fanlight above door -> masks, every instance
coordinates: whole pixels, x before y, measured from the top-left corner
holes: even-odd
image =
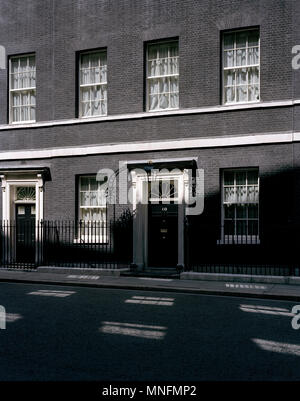
[[[36,196],[35,187],[17,187],[16,190],[16,200],[19,201],[31,201],[35,202],[36,198]]]

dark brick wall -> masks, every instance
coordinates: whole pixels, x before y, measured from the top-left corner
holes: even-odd
[[[120,160],[146,160],[162,158],[198,157],[198,168],[203,168],[205,175],[205,213],[209,218],[218,220],[220,209],[220,171],[225,168],[258,167],[261,181],[261,207],[272,220],[275,216],[269,213],[271,206],[268,201],[272,201],[276,210],[276,219],[281,218],[286,220],[288,215],[292,213],[291,207],[285,206],[293,201],[290,195],[290,190],[284,177],[286,173],[290,174],[293,164],[293,145],[288,144],[284,145],[266,145],[211,149],[199,149],[180,151],[158,152],[147,152],[136,154],[108,155],[99,155],[83,157],[61,158],[23,162],[1,162],[0,166],[13,166],[31,164],[50,167],[52,180],[45,183],[45,219],[75,219],[75,206],[76,190],[75,181],[76,175],[91,174],[96,174],[98,170],[103,168],[118,169]],[[124,207],[117,207],[118,212]],[[297,150],[300,154],[300,144]],[[270,185],[275,180],[276,185]],[[268,191],[264,190],[267,185]]]
[[[293,77],[290,61],[292,37],[292,1],[288,0],[129,0],[46,0],[10,1],[0,0],[1,11],[0,37],[8,55],[35,51],[37,59],[37,121],[41,121],[74,118],[76,109],[75,82],[75,56],[78,51],[106,46],[108,54],[108,114],[143,112],[144,94],[143,48],[146,41],[179,36],[180,61],[180,108],[220,105],[220,32],[225,29],[259,26],[261,33],[261,100],[266,101],[292,99]],[[17,148],[55,146],[84,143],[97,143],[111,139],[117,141],[140,139],[142,129],[144,140],[159,137],[171,138],[179,136],[221,134],[291,130],[289,110],[254,110],[243,112],[212,114],[173,118],[154,118],[150,120],[112,123],[84,124],[74,127],[5,131],[0,134],[0,150]],[[7,70],[0,72],[0,92],[5,95],[0,97],[0,123],[5,124],[7,119]]]
[[[76,51],[106,47],[108,54],[108,111],[109,115],[142,112],[144,101],[144,74],[143,67],[144,45],[146,41],[175,37],[179,37],[180,67],[180,108],[186,108],[220,105],[220,34],[222,30],[255,26],[259,26],[261,35],[261,98],[264,102],[300,98],[300,90],[295,90],[296,74],[291,67],[291,47],[299,39],[294,30],[298,25],[293,7],[296,2],[289,0],[85,0],[16,0],[12,1],[0,0],[1,11],[0,40],[9,55],[36,52],[37,64],[37,121],[67,119],[76,117],[75,65]],[[296,200],[291,201],[289,182],[282,178],[300,159],[300,145],[271,145],[259,146],[117,155],[108,155],[40,160],[1,162],[0,167],[33,164],[50,167],[52,180],[45,184],[45,219],[75,218],[75,178],[77,174],[96,173],[99,168],[118,168],[118,160],[169,157],[199,156],[198,168],[205,168],[205,213],[218,220],[220,207],[220,168],[259,166],[261,179],[262,209],[268,220],[278,215],[285,222],[296,209]],[[283,107],[152,118],[37,128],[5,130],[0,130],[0,150],[29,149],[114,142],[224,135],[237,135],[286,131],[291,131],[294,126],[300,128],[300,115],[297,108]],[[0,124],[7,124],[7,71],[0,70]],[[278,187],[282,188],[279,207],[270,208],[270,204],[278,195]],[[293,176],[299,188],[299,173]],[[294,202],[294,209],[288,206]],[[299,199],[300,193],[295,193]]]
[[[293,122],[293,109],[288,107],[276,108],[210,113],[177,116],[157,117],[142,119],[135,119],[123,121],[111,121],[38,128],[31,128],[19,130],[10,130],[0,131],[0,138],[1,150],[29,149],[95,144],[132,141],[146,141],[177,138],[200,137],[226,135],[238,135],[288,131],[292,130]]]

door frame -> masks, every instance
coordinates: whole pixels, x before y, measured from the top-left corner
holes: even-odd
[[[36,256],[36,234],[37,236],[36,227],[36,203],[32,201],[23,201],[19,200],[21,201],[15,201],[15,245],[16,243],[15,250],[15,257],[17,262],[18,260],[18,239],[17,237],[19,228],[18,225],[18,219],[17,208],[20,206],[28,206],[32,207],[33,206],[35,207],[34,222],[33,231],[34,229],[34,238],[33,245],[34,249],[33,258],[32,262],[31,261],[25,262],[27,263],[35,263]],[[24,261],[20,260],[20,264]]]
[[[148,263],[148,205],[149,201],[148,196],[148,183],[154,179],[177,180],[178,182],[178,243],[177,266],[184,267],[184,232],[185,210],[185,205],[184,200],[188,198],[189,194],[188,192],[189,178],[186,170],[175,169],[169,170],[165,169],[159,170],[157,174],[153,175],[149,175],[145,170],[141,169],[131,170],[132,188],[133,214],[134,215],[133,224],[133,264],[137,266],[138,269],[142,270],[146,267],[150,267]]]
[[[28,203],[35,204],[36,210],[35,218],[36,228],[36,238],[38,238],[42,241],[41,234],[39,237],[38,232],[39,227],[44,215],[44,179],[42,173],[35,171],[21,171],[14,170],[5,172],[0,175],[1,180],[2,194],[2,220],[4,224],[14,221],[16,222],[16,205],[19,203]],[[31,200],[30,201],[18,200],[16,198],[16,187],[35,187],[35,202]],[[6,251],[5,258],[13,263],[16,257],[16,241],[13,237],[13,232],[8,225],[6,234],[11,240],[11,244]],[[36,246],[35,258],[35,262],[37,265],[40,261],[41,256],[37,250]]]

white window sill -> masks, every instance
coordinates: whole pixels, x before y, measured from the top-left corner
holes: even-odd
[[[168,111],[174,111],[179,110],[179,107],[175,108],[172,108],[158,109],[153,110],[147,109],[147,113],[152,113]]]
[[[255,100],[255,101],[239,102],[233,102],[223,103],[222,107],[223,106],[226,107],[230,106],[247,105],[249,104],[250,105],[262,103],[262,101],[260,100]]]
[[[79,116],[79,119],[91,119],[96,118],[107,117],[107,113],[105,114],[103,114],[91,116]]]
[[[10,122],[10,125],[17,125],[28,124],[32,124],[36,123],[36,120],[24,120],[26,121],[22,121]]]

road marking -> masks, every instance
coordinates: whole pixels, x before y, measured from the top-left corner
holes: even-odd
[[[101,277],[99,276],[83,275],[68,275],[67,278],[78,279],[86,279],[97,280]]]
[[[246,284],[235,284],[227,283],[224,285],[228,288],[237,288],[254,289],[267,289],[267,286],[258,285]]]
[[[130,299],[126,299],[125,302],[126,303],[138,304],[147,305],[169,306],[173,306],[174,302],[174,298],[153,297],[142,296],[134,296]]]
[[[253,338],[252,341],[260,348],[266,351],[272,352],[289,355],[300,356],[300,346],[296,344],[285,343],[266,340]]]
[[[157,278],[138,278],[141,280],[157,281],[164,281],[169,282],[173,281],[173,279]]]
[[[35,295],[44,296],[61,297],[66,297],[71,295],[75,293],[75,291],[64,291],[46,290],[39,290],[37,291],[29,292],[28,295]]]
[[[163,326],[159,326],[138,324],[127,323],[113,322],[107,322],[102,322],[102,327],[98,330],[105,334],[114,334],[130,336],[143,338],[150,339],[161,340],[165,337],[167,328]]]
[[[288,310],[289,309],[260,305],[241,304],[239,308],[240,308],[241,311],[246,312],[275,315],[286,316],[293,316],[295,315]]]

